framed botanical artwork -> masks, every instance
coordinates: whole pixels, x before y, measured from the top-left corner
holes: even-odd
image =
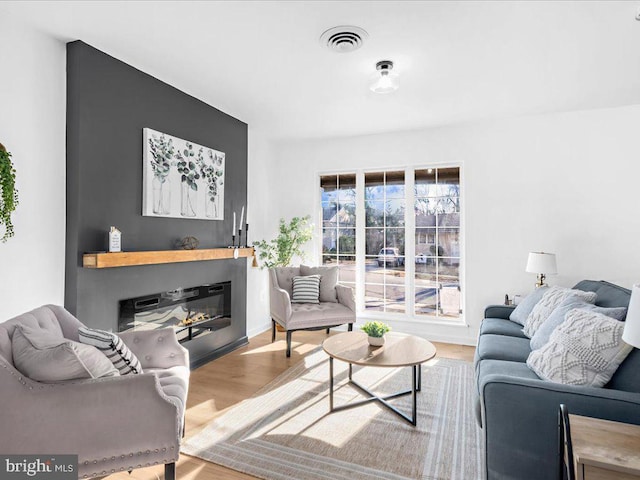
[[[212,220],[224,220],[224,193],[225,153],[220,151],[147,128],[143,128],[143,216],[167,217]]]

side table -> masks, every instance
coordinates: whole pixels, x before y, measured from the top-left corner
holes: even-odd
[[[640,480],[640,426],[569,414],[569,419],[576,477],[580,480]]]

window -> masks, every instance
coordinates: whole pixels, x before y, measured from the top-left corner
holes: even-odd
[[[382,314],[408,317],[418,320],[427,318],[453,322],[461,317],[461,224],[460,167],[424,168],[325,175],[320,177],[322,215],[322,263],[328,265],[339,265],[339,282],[356,287],[359,310],[374,317]]]
[[[404,313],[406,309],[405,298],[405,192],[404,171],[394,172],[366,173],[364,182],[365,220],[365,280],[364,284],[365,310]]]
[[[348,285],[355,286],[356,221],[356,174],[321,176],[322,232],[322,265],[339,265],[339,282]]]
[[[415,314],[458,318],[460,315],[460,191],[459,168],[432,168],[415,171],[415,281]]]

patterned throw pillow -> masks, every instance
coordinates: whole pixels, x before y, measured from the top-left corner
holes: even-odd
[[[571,295],[562,302],[541,325],[531,339],[530,344],[531,350],[535,350],[547,343],[553,331],[565,321],[566,315],[569,311],[577,308],[603,314],[620,321],[624,321],[626,316],[627,307],[611,307],[613,308],[600,307],[593,304],[587,303],[576,297]]]
[[[587,292],[556,286],[551,286],[544,294],[539,302],[535,306],[529,315],[524,325],[523,331],[527,337],[532,338],[538,329],[542,324],[561,303],[568,297],[573,295],[587,303],[594,304],[597,296],[595,292]]]
[[[554,330],[548,343],[541,348],[532,352],[527,359],[527,364],[540,378],[557,383],[601,387],[608,382],[627,355],[632,351],[633,347],[622,341],[624,323],[601,314],[589,311],[574,309],[567,313],[565,322]]]
[[[97,347],[111,362],[120,373],[120,375],[139,374],[143,373],[140,362],[133,352],[127,346],[119,336],[107,331],[92,329],[85,327],[80,327],[78,331],[80,342]]]
[[[306,276],[295,276],[293,279],[293,293],[291,303],[310,303],[319,304],[319,295],[320,291],[319,288],[321,275],[310,275]]]

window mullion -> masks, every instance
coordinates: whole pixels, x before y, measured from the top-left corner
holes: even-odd
[[[356,310],[359,312],[364,311],[365,303],[365,283],[366,261],[365,253],[366,245],[366,234],[365,227],[366,223],[364,174],[361,170],[356,173],[356,274],[355,278],[356,284]]]
[[[415,292],[415,201],[415,168],[407,168],[405,172],[405,271],[405,314],[408,316],[414,316]]]

